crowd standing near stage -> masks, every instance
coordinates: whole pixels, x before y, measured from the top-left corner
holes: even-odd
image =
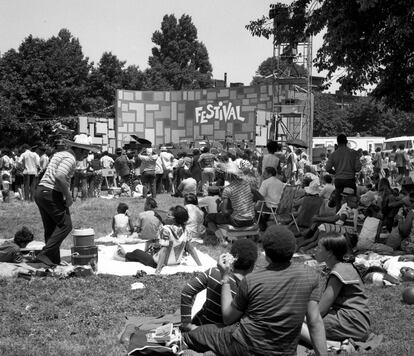
[[[36,201],[45,227],[46,248],[40,256],[50,265],[58,264],[61,259],[57,250],[71,228],[70,215],[67,208],[77,199],[104,196],[108,198],[131,197],[145,200],[145,211],[140,213],[137,226],[133,226],[127,205],[121,201],[112,221],[113,238],[133,234],[149,241],[146,251],[137,250],[127,253],[119,246],[116,257],[123,261],[138,261],[159,271],[165,266],[179,263],[187,252],[201,265],[193,242],[212,238],[222,245],[229,243],[222,229],[222,225],[232,225],[236,230],[258,226],[268,266],[253,272],[257,254],[256,244],[250,240],[233,243],[230,253],[220,256],[217,268],[204,272],[188,283],[182,293],[182,343],[199,353],[211,350],[219,354],[234,355],[253,353],[294,354],[299,341],[314,348],[317,355],[326,354],[326,339],[341,342],[349,338],[364,342],[369,335],[370,325],[368,302],[363,290],[363,281],[372,281],[371,265],[360,261],[358,270],[353,263],[355,251],[406,255],[400,261],[414,261],[414,183],[410,175],[414,168],[414,153],[401,146],[383,154],[379,147],[373,154],[348,148],[346,135],[337,136],[335,149],[311,162],[305,149],[285,146],[270,140],[264,154],[252,149],[235,147],[225,150],[207,146],[174,154],[163,145],[158,149],[150,147],[135,151],[118,148],[113,156],[105,152],[88,152],[88,144],[70,143],[70,149],[58,145],[53,154],[45,148],[24,146],[17,150],[2,148],[0,158],[2,201],[6,204],[14,199]],[[291,264],[294,252],[310,252],[329,269],[326,286],[322,290],[316,272],[301,264]],[[164,221],[156,211],[158,193],[183,198],[182,205],[171,207]],[[189,315],[195,290],[207,289],[207,299],[200,313],[192,320]],[[49,202],[58,199],[65,217],[65,231],[54,222]],[[405,270],[394,278],[385,267],[379,271],[384,281],[397,282],[407,274]],[[11,246],[4,246],[4,256],[10,256],[10,248],[19,251],[18,242]],[[250,244],[250,253],[236,251]],[[68,167],[61,165],[64,159]]]

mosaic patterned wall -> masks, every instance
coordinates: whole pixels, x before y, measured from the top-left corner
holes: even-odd
[[[133,134],[149,140],[156,145],[172,142],[177,143],[184,140],[193,141],[207,136],[211,140],[224,140],[226,136],[232,136],[234,140],[255,140],[256,132],[256,110],[272,111],[273,86],[265,84],[260,86],[225,88],[214,88],[201,90],[181,91],[138,91],[118,90],[116,106],[116,128],[117,147],[122,146],[131,141],[130,135]],[[280,87],[280,100],[288,99],[296,95],[286,84]]]
[[[102,151],[107,151],[111,153],[115,153],[116,146],[115,127],[115,118],[107,118],[85,117],[79,117],[79,133],[84,133],[89,135],[92,139],[93,144],[102,146]]]

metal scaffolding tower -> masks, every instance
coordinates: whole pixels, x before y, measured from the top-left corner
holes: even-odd
[[[276,39],[276,35],[279,29],[283,32],[283,22],[285,18],[289,16],[286,9],[280,9],[277,11],[284,10],[278,13],[273,9],[273,27],[274,31],[273,50],[273,56],[275,64],[273,74],[273,116],[274,120],[273,129],[270,135],[272,139],[283,142],[290,139],[301,139],[307,143],[308,147],[312,147],[313,119],[312,71],[312,36],[306,36],[300,39],[290,39],[290,43],[285,43]]]

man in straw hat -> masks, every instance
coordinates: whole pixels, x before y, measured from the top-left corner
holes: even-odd
[[[67,140],[63,140],[67,148],[54,154],[44,174],[37,187],[35,194],[35,201],[39,209],[44,228],[45,245],[40,253],[37,257],[37,261],[50,265],[60,264],[60,253],[59,249],[62,242],[72,230],[72,223],[69,208],[73,202],[70,190],[70,183],[71,179],[74,174],[77,160],[85,159],[90,151],[98,152],[98,149],[91,145],[81,136],[74,142]]]

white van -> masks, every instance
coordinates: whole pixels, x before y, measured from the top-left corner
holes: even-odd
[[[385,140],[383,146],[383,150],[384,152],[388,152],[392,151],[393,146],[399,147],[400,145],[404,145],[404,147],[406,151],[410,150],[414,148],[414,136],[400,136],[402,137],[398,137],[390,138]]]

